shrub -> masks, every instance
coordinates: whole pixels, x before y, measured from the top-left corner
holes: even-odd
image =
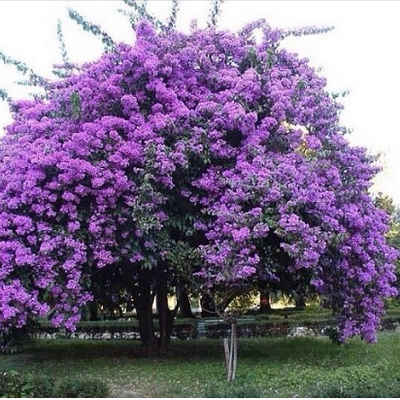
[[[21,374],[17,371],[0,372],[0,397],[39,398],[50,398],[54,397],[59,398],[104,398],[109,396],[109,390],[105,382],[98,380],[90,379],[86,380],[80,379],[74,379],[70,377],[56,379],[50,376],[43,375],[41,376],[28,373]]]
[[[6,332],[0,332],[0,352],[6,354],[12,354],[21,352],[23,350],[29,339],[29,335],[31,331],[32,327],[30,324],[29,326],[25,326],[21,328],[13,328]]]
[[[108,397],[109,390],[106,384],[102,381],[94,379],[82,380],[76,380],[75,378],[67,377],[58,383],[54,397],[79,398],[103,398]]]
[[[54,397],[52,392],[54,391],[55,384],[54,379],[48,377],[44,378],[25,373],[23,375],[17,371],[10,371],[0,373],[0,397]]]
[[[371,380],[367,383],[361,379],[350,382],[336,382],[329,384],[324,384],[320,386],[312,391],[311,397],[322,398],[400,398],[400,377],[389,377],[385,379],[375,379]]]
[[[226,384],[222,387],[215,383],[213,383],[206,385],[203,391],[202,397],[207,398],[264,398],[261,388],[257,385],[251,383],[243,382],[238,380],[232,383]]]

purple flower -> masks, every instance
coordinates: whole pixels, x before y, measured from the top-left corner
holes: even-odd
[[[243,227],[237,230],[233,230],[232,233],[233,240],[236,242],[242,242],[246,240],[249,236],[250,235],[250,231],[249,228],[245,227]]]
[[[342,341],[355,334],[373,342],[384,308],[383,298],[394,295],[394,263],[399,254],[385,242],[388,219],[374,204],[367,192],[378,169],[364,149],[350,146],[342,134],[339,118],[341,107],[326,90],[326,81],[304,60],[282,48],[280,41],[288,32],[272,28],[262,20],[249,25],[237,34],[207,29],[184,34],[171,30],[160,33],[147,21],[139,21],[135,32],[137,41],[131,46],[122,44],[93,63],[85,64],[69,77],[46,84],[44,99],[14,101],[14,121],[7,129],[0,148],[0,329],[24,325],[30,316],[45,316],[52,308],[51,323],[73,331],[83,306],[94,296],[87,289],[94,277],[103,276],[108,289],[129,277],[134,285],[141,269],[152,265],[151,275],[167,264],[169,277],[175,281],[188,266],[184,278],[210,290],[223,286],[246,289],[260,280],[278,285],[282,276],[310,281],[329,307],[336,310]],[[263,42],[257,45],[252,38],[253,29],[261,29]],[[71,99],[79,100],[79,114],[72,108]]]

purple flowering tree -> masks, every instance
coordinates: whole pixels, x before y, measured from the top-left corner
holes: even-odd
[[[83,309],[96,292],[96,285],[120,283],[131,290],[138,315],[143,346],[150,351],[155,345],[152,309],[153,294],[157,294],[162,348],[167,344],[171,320],[167,302],[168,288],[177,281],[194,283],[210,296],[224,288],[241,290],[255,282],[277,285],[288,275],[294,280],[308,280],[339,319],[340,341],[357,334],[367,341],[374,341],[385,297],[394,295],[394,263],[397,253],[386,244],[387,215],[375,206],[367,191],[377,170],[365,149],[350,146],[339,123],[340,104],[325,90],[325,82],[306,61],[280,47],[281,39],[290,34],[313,33],[272,29],[261,19],[235,34],[210,27],[184,34],[172,29],[156,29],[153,24],[141,20],[135,28],[136,41],[133,45],[106,43],[113,48],[95,62],[86,64],[56,81],[45,83],[45,95],[29,101],[12,101],[14,122],[8,126],[0,148],[0,329],[23,326],[31,316],[48,317],[52,324],[74,330]],[[262,30],[263,40],[257,44],[252,34],[255,29]]]

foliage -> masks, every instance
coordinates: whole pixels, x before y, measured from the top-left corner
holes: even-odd
[[[208,26],[210,28],[215,28],[217,25],[217,19],[221,12],[221,2],[222,4],[223,0],[213,0],[212,3],[210,11]]]
[[[2,52],[0,52],[0,61],[4,63],[6,65],[11,65],[15,67],[18,71],[24,75],[28,75],[32,85],[41,85],[45,83],[45,79],[42,77],[38,75],[27,65],[24,62],[16,60],[10,57],[9,57]]]
[[[257,293],[254,289],[253,291],[249,291],[244,293],[239,293],[232,301],[229,305],[229,309],[231,310],[238,311],[242,311],[242,313],[244,313],[248,310],[254,307],[254,302],[255,296]]]
[[[109,35],[98,26],[89,22],[81,15],[76,11],[72,9],[68,9],[69,16],[73,20],[85,30],[91,33],[96,36],[99,36],[104,46],[104,51],[111,51],[115,46],[114,42],[110,35]],[[60,48],[62,49],[62,55],[65,63],[65,60],[66,53],[64,48]],[[61,45],[63,39],[59,33],[59,39]],[[57,33],[61,32],[61,28],[59,24]]]
[[[21,328],[13,328],[7,331],[0,332],[0,353],[11,354],[17,353],[23,351],[23,350],[29,341],[30,335],[38,329],[38,326],[25,326]]]
[[[179,1],[177,0],[172,0],[172,4],[170,16],[168,21],[167,24],[168,29],[173,29],[176,25],[176,21],[178,13],[179,5]]]
[[[73,379],[69,377],[61,378],[55,378],[45,375],[37,375],[30,373],[23,373],[13,370],[5,372],[0,372],[0,397],[45,398],[82,398],[86,397],[93,398],[103,398],[108,397],[109,391],[107,386],[103,381],[91,379]]]
[[[239,338],[281,337],[291,336],[299,326],[306,328],[309,336],[324,334],[334,342],[339,338],[338,331],[334,321],[328,311],[316,313],[300,312],[292,314],[259,315],[242,317],[237,320],[237,333]],[[29,336],[12,336],[12,340],[4,350],[8,352],[26,348],[26,337],[46,337],[52,335],[59,338],[66,338],[82,337],[98,339],[103,335],[109,339],[138,338],[139,328],[137,319],[131,321],[82,321],[77,324],[77,329],[75,333],[69,333],[53,327],[49,322],[45,321],[30,329]],[[218,318],[179,318],[174,320],[174,324],[171,336],[183,340],[198,338],[199,323],[204,323],[204,330],[201,336],[212,339],[221,339],[229,336],[230,326]],[[400,312],[398,308],[387,311],[381,322],[379,331],[393,331],[399,328],[400,322]],[[154,330],[159,331],[159,324],[156,318],[154,325]]]
[[[355,334],[373,342],[383,310],[383,299],[393,294],[395,250],[386,244],[387,216],[372,203],[368,190],[377,168],[364,149],[350,146],[339,124],[340,105],[325,89],[326,82],[303,60],[281,48],[280,42],[289,32],[269,27],[263,19],[247,26],[237,34],[217,31],[214,27],[185,34],[160,26],[146,13],[145,4],[124,0],[127,5],[148,17],[137,24],[135,45],[117,44],[104,32],[71,10],[69,15],[88,30],[101,37],[108,50],[98,61],[82,66],[78,73],[54,82],[45,82],[45,98],[11,102],[14,119],[1,143],[0,184],[0,320],[2,329],[26,324],[29,317],[48,317],[54,325],[74,330],[84,306],[107,286],[109,298],[131,290],[136,294],[136,306],[146,298],[151,313],[151,292],[156,284],[166,290],[180,280],[194,282],[203,290],[211,292],[226,287],[235,288],[252,287],[259,282],[289,287],[311,283],[337,315],[343,341]],[[263,31],[262,44],[257,44],[252,34],[257,27]],[[215,0],[211,15],[216,21],[220,2]],[[32,75],[30,69],[10,61]]]
[[[203,395],[200,397],[209,398],[264,398],[261,387],[248,382],[239,380],[233,384],[223,385],[221,386],[213,384],[206,385],[204,389]]]
[[[59,48],[61,55],[62,59],[64,63],[65,64],[69,62],[69,58],[67,52],[63,34],[62,29],[62,23],[60,19],[58,19],[57,24],[57,37],[59,44]]]
[[[74,378],[67,377],[60,381],[56,387],[55,393],[57,394],[57,397],[78,398],[108,398],[109,390],[107,386],[103,381],[91,379],[84,379],[78,380]]]
[[[389,229],[386,235],[388,243],[399,251],[400,251],[400,210],[399,206],[394,204],[393,199],[383,193],[379,192],[377,196],[373,199],[376,206],[383,210],[388,214],[389,218]],[[397,282],[396,284],[399,288],[400,266],[400,258],[396,262],[396,270]],[[387,300],[393,302],[397,302],[400,300],[398,299],[389,299]]]
[[[5,89],[1,89],[0,87],[0,99],[4,101],[8,99],[9,97],[7,91]]]
[[[398,398],[400,394],[399,384],[400,382],[400,376],[395,376],[390,379],[381,378],[377,379],[376,375],[372,373],[368,375],[363,375],[359,376],[355,379],[348,380],[344,379],[343,381],[328,383],[330,384],[321,384],[312,390],[310,397],[319,398]]]

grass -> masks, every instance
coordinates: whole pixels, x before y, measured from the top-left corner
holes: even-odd
[[[360,393],[353,393],[355,388],[386,388],[390,385],[398,387],[400,379],[400,335],[395,333],[381,333],[377,344],[367,344],[356,338],[341,346],[333,345],[325,338],[239,339],[239,353],[237,379],[234,385],[226,385],[225,380],[222,355],[222,344],[220,340],[173,341],[170,353],[165,356],[145,358],[140,356],[138,342],[125,340],[113,341],[53,340],[39,340],[32,342],[24,353],[13,355],[0,355],[0,369],[31,372],[40,374],[98,378],[106,380],[112,389],[112,397],[300,397],[319,396],[327,398],[330,392],[334,397],[351,397]]]

